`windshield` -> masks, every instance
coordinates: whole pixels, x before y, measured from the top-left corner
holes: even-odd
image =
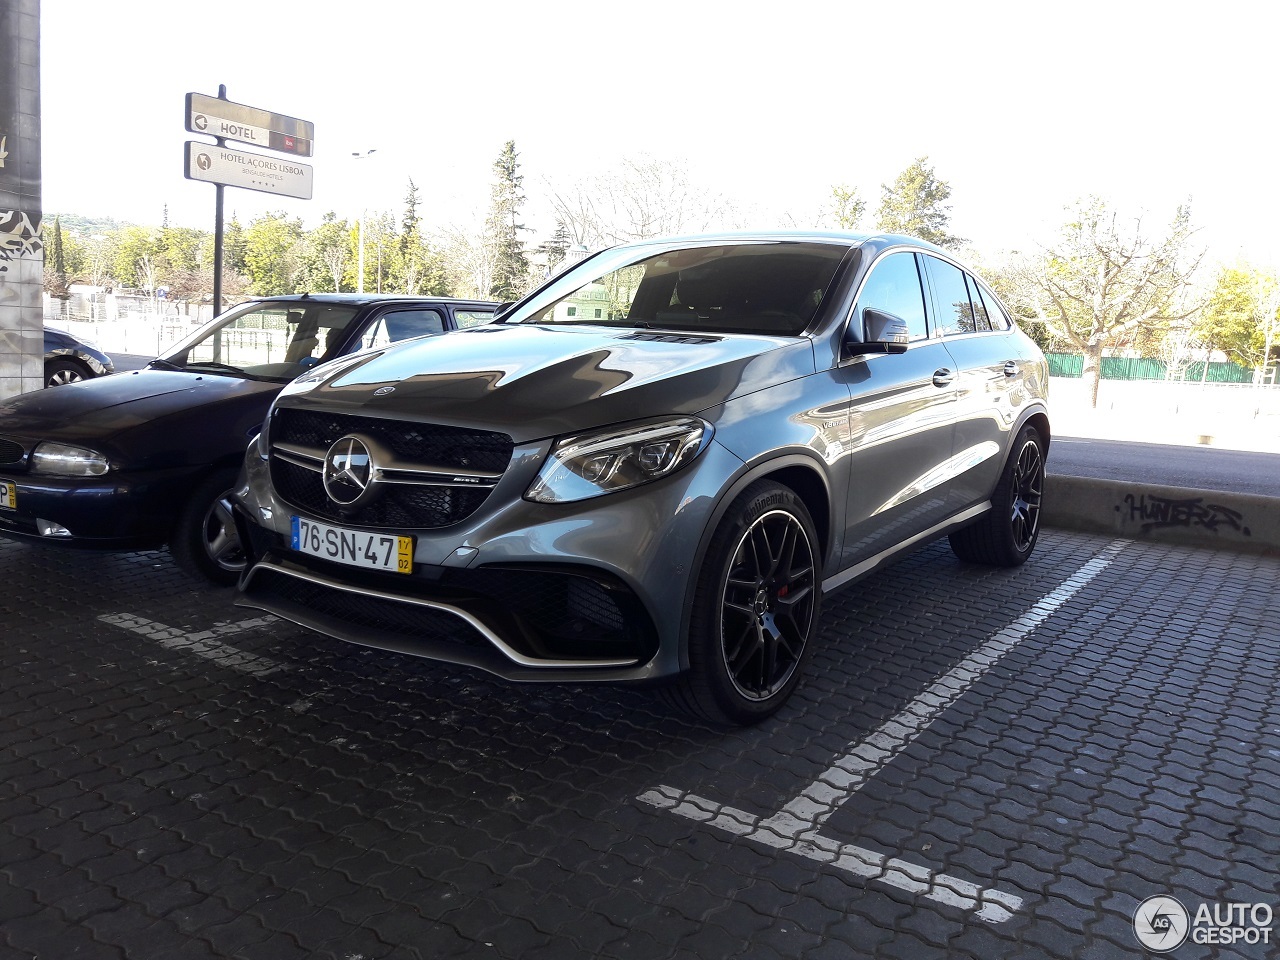
[[[358,306],[291,301],[246,304],[223,315],[178,344],[154,363],[165,366],[260,379],[287,381],[337,353],[345,339],[344,332],[358,311]]]
[[[583,264],[521,310],[517,322],[544,324],[582,324],[665,329],[709,333],[761,333],[775,335],[799,335],[813,319],[848,248],[837,243],[789,242],[746,242],[672,249],[640,259],[618,260],[617,250]]]

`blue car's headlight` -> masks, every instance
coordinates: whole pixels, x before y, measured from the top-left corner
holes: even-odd
[[[71,445],[49,442],[41,442],[32,453],[30,469],[33,474],[75,477],[97,477],[106,474],[110,467],[109,459],[94,450]]]
[[[694,460],[711,439],[712,427],[696,418],[674,418],[562,438],[556,442],[546,462],[524,496],[527,500],[542,503],[560,503],[581,500],[627,489],[668,476]]]

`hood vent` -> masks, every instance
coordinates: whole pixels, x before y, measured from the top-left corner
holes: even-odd
[[[653,332],[638,332],[622,336],[618,339],[656,342],[690,344],[703,344],[719,342],[721,338],[715,337],[685,334]]]

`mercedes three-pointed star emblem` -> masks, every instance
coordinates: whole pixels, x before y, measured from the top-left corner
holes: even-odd
[[[374,470],[373,460],[368,446],[358,437],[348,435],[342,437],[331,445],[324,460],[322,477],[325,490],[330,499],[341,506],[351,506],[366,495],[373,481]]]

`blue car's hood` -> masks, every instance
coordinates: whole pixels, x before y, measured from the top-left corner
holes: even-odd
[[[37,390],[0,402],[0,436],[52,440],[93,446],[108,443],[127,431],[214,405],[245,403],[265,408],[280,387],[279,383],[180,371],[146,369],[135,373],[119,374],[73,384]]]

